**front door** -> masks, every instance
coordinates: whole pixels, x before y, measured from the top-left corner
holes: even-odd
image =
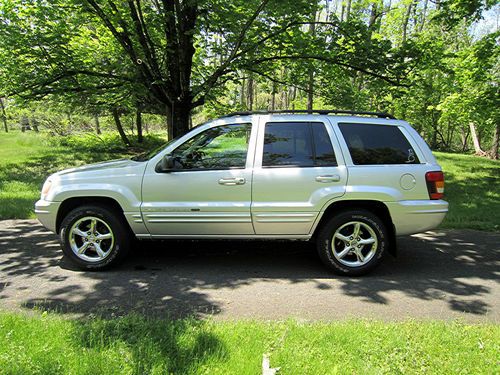
[[[196,134],[178,147],[170,154],[174,161],[174,167],[169,173],[158,173],[153,166],[148,166],[143,182],[143,203],[141,208],[143,219],[150,233],[154,236],[192,236],[243,235],[254,234],[250,212],[251,195],[252,161],[247,157],[251,138],[252,125],[248,123],[239,123],[214,126]]]

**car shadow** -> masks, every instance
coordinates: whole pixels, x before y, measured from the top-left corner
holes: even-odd
[[[387,256],[382,265],[369,275],[361,278],[338,277],[326,270],[319,260],[312,244],[298,241],[138,241],[132,253],[124,263],[105,272],[86,272],[78,270],[63,257],[56,237],[33,220],[0,221],[0,301],[8,308],[34,308],[69,313],[115,316],[133,312],[150,316],[182,317],[187,316],[199,317],[223,312],[225,305],[211,294],[214,290],[237,291],[258,283],[273,285],[277,282],[291,284],[312,283],[314,290],[328,298],[335,292],[371,304],[389,305],[387,294],[394,292],[424,301],[445,300],[448,309],[483,316],[498,306],[491,306],[491,281],[497,281],[500,250],[500,234],[471,231],[438,231],[399,239],[399,257]]]

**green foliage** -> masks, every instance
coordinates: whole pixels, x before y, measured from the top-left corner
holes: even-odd
[[[459,51],[454,58],[448,60],[453,69],[454,77],[454,89],[442,101],[437,108],[442,111],[440,123],[452,122],[466,124],[473,123],[479,126],[479,130],[490,134],[494,127],[500,120],[500,91],[498,85],[500,81],[500,46],[497,42],[500,32],[487,35],[470,46]]]
[[[425,0],[397,0],[392,2],[360,0],[344,1],[211,0],[189,1],[181,0],[176,8],[169,2],[70,0],[27,1],[21,0],[1,0],[0,6],[0,83],[0,96],[10,96],[7,117],[18,106],[42,114],[43,125],[59,134],[75,131],[66,117],[69,112],[74,117],[90,118],[97,113],[101,118],[116,108],[122,117],[130,117],[138,109],[144,113],[166,115],[170,137],[186,132],[190,126],[189,115],[193,114],[195,124],[229,112],[250,109],[303,109],[313,105],[346,109],[388,111],[412,123],[434,149],[450,151],[468,151],[471,144],[470,124],[474,124],[483,147],[493,157],[497,155],[499,112],[499,32],[491,29],[481,37],[473,28],[489,8],[499,6],[492,0],[442,0],[437,2]]]
[[[300,323],[292,320],[284,322],[260,322],[252,321],[226,322],[202,321],[191,319],[174,320],[149,318],[133,315],[108,320],[94,317],[86,319],[67,319],[51,313],[36,313],[32,316],[0,312],[0,373],[11,374],[37,373],[46,374],[70,373],[75,374],[166,374],[253,374],[260,373],[263,353],[269,353],[272,367],[281,367],[280,374],[319,374],[438,373],[444,374],[461,373],[488,374],[496,373],[500,336],[500,329],[494,324],[471,325],[455,322],[425,322],[409,321],[398,323],[386,323],[363,320],[326,323]]]

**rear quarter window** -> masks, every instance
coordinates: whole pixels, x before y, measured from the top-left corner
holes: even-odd
[[[348,123],[339,123],[339,127],[347,144],[354,165],[400,164],[419,164],[420,162],[413,148],[408,141],[405,136],[397,126],[372,124]]]

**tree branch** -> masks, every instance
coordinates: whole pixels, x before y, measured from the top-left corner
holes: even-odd
[[[128,4],[131,16],[135,26],[136,34],[138,38],[144,52],[145,57],[152,69],[156,77],[159,78],[161,77],[161,73],[157,64],[157,60],[155,55],[154,46],[152,46],[150,38],[145,25],[141,19],[142,10],[140,10],[140,0],[136,0],[137,8],[133,0],[128,0]]]
[[[294,87],[301,90],[305,91],[309,90],[305,87],[300,86],[288,82],[276,79],[276,78],[269,75],[254,68],[246,67],[245,66],[245,70],[247,70],[263,77],[273,82],[287,86],[292,87]]]
[[[337,29],[342,30],[336,22],[314,21],[293,21],[283,26],[283,27],[261,39],[251,46],[243,50],[236,54],[235,59],[255,49],[264,43],[268,40],[273,38],[285,32],[290,28],[294,26],[300,26],[304,25],[313,24],[328,25],[337,27]]]
[[[121,17],[116,6],[112,0],[108,0],[108,2],[118,17],[120,26],[124,29],[123,33],[118,31],[104,11],[95,0],[86,0],[87,2],[109,30],[125,51],[142,77],[149,85],[152,91],[159,97],[164,98],[169,101],[171,101],[167,93],[158,86],[153,84],[156,80],[154,76],[146,63],[140,61],[128,33],[127,34],[128,29],[126,24]]]
[[[275,56],[267,57],[250,61],[251,65],[258,65],[268,61],[287,60],[299,60],[303,59],[320,61],[327,62],[357,71],[368,75],[385,81],[395,86],[406,87],[409,85],[403,84],[396,80],[368,70],[367,69],[334,59],[326,56],[316,55],[306,55],[297,55]]]
[[[255,10],[251,17],[247,21],[243,27],[239,35],[236,39],[235,44],[228,57],[215,71],[207,80],[200,85],[197,91],[194,95],[195,96],[199,94],[203,91],[208,92],[215,84],[220,77],[225,73],[227,68],[230,64],[235,58],[242,43],[248,31],[255,20],[265,7],[268,4],[269,0],[263,0],[259,6]]]

